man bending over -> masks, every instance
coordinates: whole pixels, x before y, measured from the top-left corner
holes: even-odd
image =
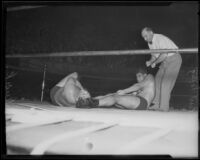
[[[108,94],[104,96],[99,96],[94,98],[96,102],[94,107],[109,107],[114,105],[115,106],[118,108],[127,109],[144,110],[148,109],[148,108],[152,101],[155,95],[155,85],[154,78],[151,74],[147,74],[146,70],[142,69],[139,69],[136,75],[136,76],[138,83],[135,84],[126,89],[120,90],[116,92],[118,93]]]
[[[72,106],[76,105],[76,107],[79,103],[80,102],[83,104],[88,103],[87,100],[91,97],[88,91],[82,87],[81,83],[78,80],[78,73],[74,72],[75,73],[72,73],[67,76],[59,82],[51,89],[50,93],[50,97],[54,105],[64,106],[65,107]]]

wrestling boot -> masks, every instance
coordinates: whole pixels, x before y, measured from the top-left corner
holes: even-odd
[[[76,103],[76,108],[90,108],[90,103],[89,98],[85,99],[81,98],[80,97]]]
[[[89,108],[98,107],[99,101],[100,100],[97,100],[90,98],[85,99],[79,98],[77,102],[76,103],[76,107],[79,108]]]
[[[89,104],[90,108],[94,108],[99,106],[99,100],[91,98],[89,98]]]

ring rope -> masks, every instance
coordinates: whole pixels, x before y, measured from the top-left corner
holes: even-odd
[[[198,53],[198,48],[186,48],[184,49],[154,49],[148,50],[150,49],[140,50],[121,50],[103,51],[80,51],[66,52],[50,53],[32,54],[17,54],[13,55],[9,54],[6,55],[6,58],[23,58],[33,57],[37,58],[38,57],[60,57],[77,56],[99,56],[116,55],[143,55],[155,53],[162,53],[160,54],[173,52],[180,53],[186,53],[184,54],[193,53]]]

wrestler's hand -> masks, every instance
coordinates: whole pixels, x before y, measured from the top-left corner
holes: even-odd
[[[151,62],[150,61],[146,61],[146,65],[148,68],[151,64]]]
[[[155,68],[156,64],[154,63],[152,63],[151,66],[153,68]]]
[[[125,94],[123,90],[118,90],[117,93],[119,95],[124,95]]]

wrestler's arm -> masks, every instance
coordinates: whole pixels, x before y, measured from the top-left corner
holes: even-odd
[[[108,93],[110,94],[102,95],[94,97],[96,99],[100,99],[110,96],[117,94],[118,93]]]
[[[120,90],[116,93],[122,94],[120,93],[126,94],[137,91],[140,89],[141,89],[141,83],[137,83],[133,85],[128,88],[121,90]]]
[[[151,82],[153,77],[152,75],[148,75],[142,82],[137,83],[132,86],[128,88],[123,90],[119,90],[118,93],[120,93],[127,94],[132,92],[136,92],[141,89],[147,85],[147,82],[148,84],[150,80]]]
[[[151,64],[156,60],[156,58],[152,53],[151,58],[148,62]]]

